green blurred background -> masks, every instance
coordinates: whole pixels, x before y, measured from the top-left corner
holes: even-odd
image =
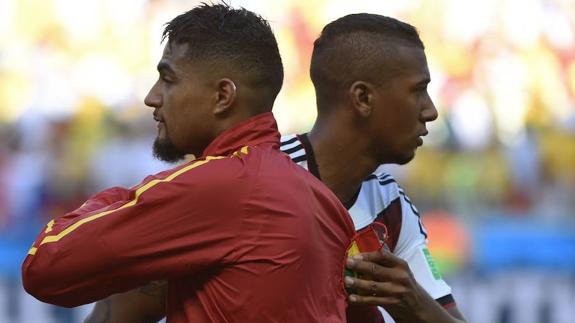
[[[375,13],[396,17],[417,27],[425,44],[432,80],[429,91],[439,111],[439,119],[430,126],[430,134],[413,162],[405,166],[383,165],[396,177],[420,211],[429,233],[430,248],[469,322],[502,323],[575,323],[575,126],[575,0],[407,0],[387,1],[293,0],[289,1],[237,0],[230,3],[258,12],[270,21],[278,39],[286,73],[285,81],[274,110],[283,134],[309,130],[315,117],[315,98],[308,72],[313,41],[326,23],[355,11]],[[0,0],[0,323],[80,322],[90,306],[68,310],[41,304],[23,292],[19,280],[19,266],[36,233],[51,218],[79,206],[88,195],[110,186],[131,186],[150,173],[170,167],[151,158],[151,144],[156,132],[151,110],[143,105],[143,98],[157,77],[155,66],[162,52],[160,41],[163,23],[200,2],[179,0]]]

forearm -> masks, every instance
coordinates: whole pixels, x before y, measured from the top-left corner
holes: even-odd
[[[89,316],[85,319],[84,323],[155,323],[162,319],[165,315],[165,303],[167,288],[167,283],[159,281],[152,282],[140,288],[124,293],[113,295],[96,303]]]
[[[84,321],[84,323],[112,323],[111,312],[111,303],[110,305],[111,299],[107,298],[97,302],[94,306],[91,312]]]

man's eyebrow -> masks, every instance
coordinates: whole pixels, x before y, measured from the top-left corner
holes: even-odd
[[[157,69],[159,73],[163,73],[176,74],[172,67],[166,62],[159,62],[157,66]]]

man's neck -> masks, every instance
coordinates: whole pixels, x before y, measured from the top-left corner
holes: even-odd
[[[330,188],[343,203],[350,202],[360,188],[362,181],[372,173],[379,165],[368,153],[367,144],[363,141],[360,135],[349,132],[338,131],[333,129],[348,129],[348,127],[337,127],[337,124],[332,124],[317,122],[308,135],[309,140],[315,155],[316,161],[322,182]]]

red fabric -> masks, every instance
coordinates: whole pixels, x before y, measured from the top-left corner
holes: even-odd
[[[387,236],[386,231],[385,225],[378,223],[373,223],[358,231],[355,235],[354,240],[360,252],[371,252],[380,250],[384,245]],[[384,228],[383,230],[378,230],[380,226]],[[378,234],[380,231],[384,231],[384,233]]]
[[[386,323],[382,315],[377,306],[362,305],[356,304],[351,304],[347,310],[347,323]]]
[[[325,186],[279,151],[279,136],[273,115],[267,113],[250,119],[220,135],[206,150],[203,158],[147,178],[141,184],[129,189],[114,188],[95,195],[80,208],[58,219],[39,235],[33,247],[38,249],[25,259],[22,270],[24,287],[42,301],[65,306],[75,306],[98,300],[112,294],[132,289],[154,280],[169,280],[167,314],[169,322],[345,322],[345,293],[342,280],[343,267],[347,248],[354,233],[353,225],[345,209]],[[237,152],[242,146],[249,146],[246,153]],[[212,155],[228,156],[220,159],[210,159]]]

